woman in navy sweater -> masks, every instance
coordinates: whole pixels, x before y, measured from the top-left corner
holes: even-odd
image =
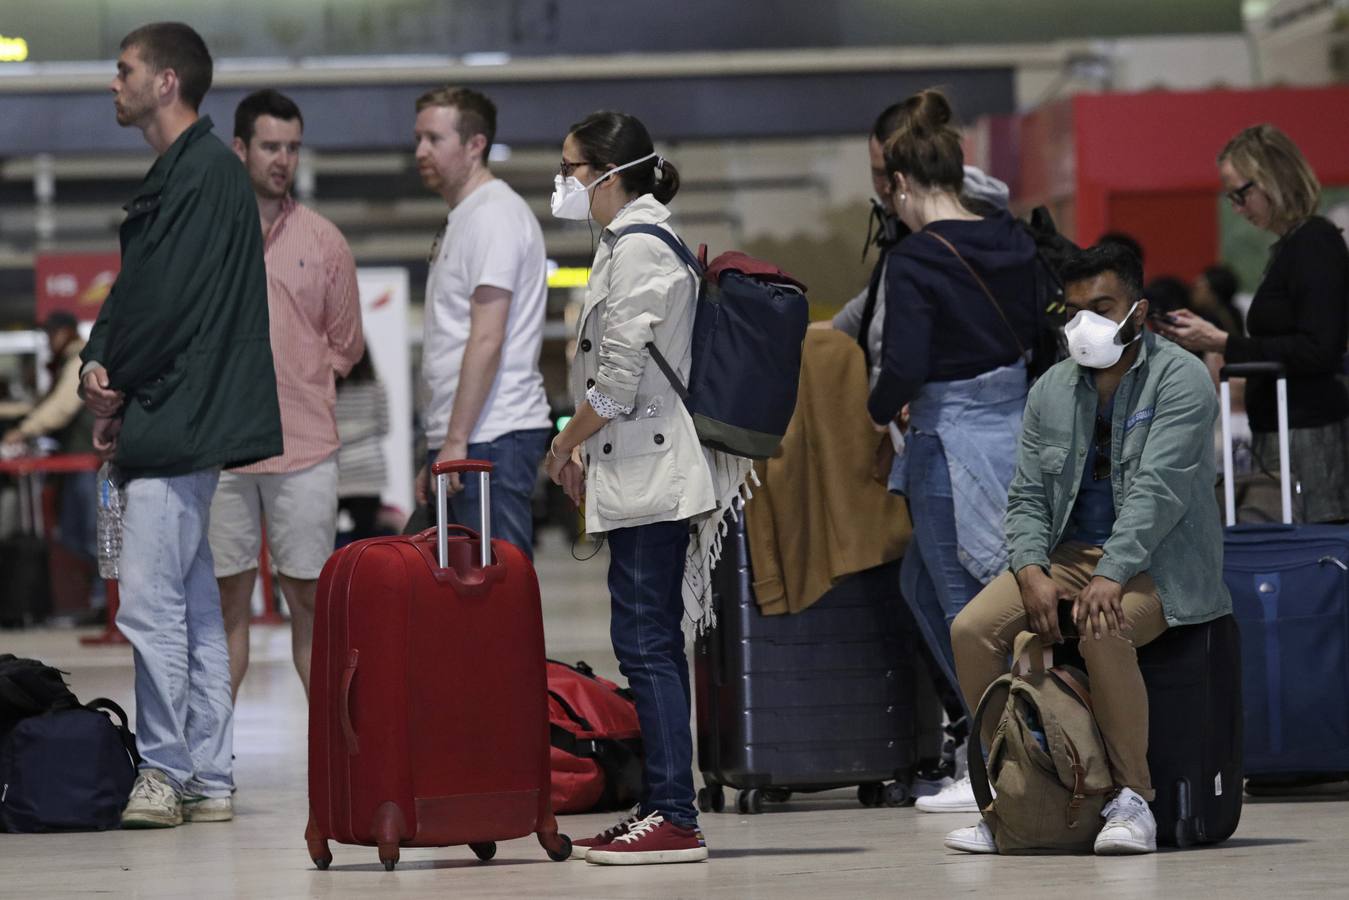
[[[980,588],[1007,567],[1002,526],[1027,390],[1027,356],[1036,334],[1038,264],[1035,244],[1025,229],[1004,211],[981,218],[959,200],[964,174],[960,135],[950,124],[952,110],[942,93],[926,90],[906,100],[906,119],[884,147],[896,213],[914,233],[892,251],[887,267],[885,324],[881,371],[869,400],[869,412],[877,428],[886,428],[909,409],[906,451],[896,459],[890,487],[908,498],[915,536],[903,563],[902,588],[927,641],[952,684],[956,684],[949,624]],[[960,794],[956,809],[964,812],[973,802],[966,779],[921,806]]]

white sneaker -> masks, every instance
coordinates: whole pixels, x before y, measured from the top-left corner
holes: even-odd
[[[931,779],[915,778],[911,785],[911,795],[916,798],[934,797],[954,783],[954,779],[950,777],[944,777],[937,779]]]
[[[160,828],[175,827],[182,824],[181,797],[164,772],[153,768],[148,768],[139,772],[122,815],[122,827],[129,829]]]
[[[980,854],[996,854],[998,850],[992,833],[985,822],[981,821],[976,825],[967,827],[950,832],[944,840],[944,845],[948,848],[962,852]]]
[[[918,810],[929,813],[979,813],[980,809],[975,798],[970,777],[967,773],[964,777],[944,788],[934,796],[920,797],[915,804]]]
[[[1097,855],[1118,855],[1151,853],[1156,851],[1156,825],[1154,817],[1146,801],[1131,789],[1125,788],[1101,811],[1105,822],[1096,839],[1094,850]]]
[[[188,822],[218,822],[229,821],[233,819],[232,798],[211,798],[199,795],[188,794],[184,796],[181,802],[183,821]]]

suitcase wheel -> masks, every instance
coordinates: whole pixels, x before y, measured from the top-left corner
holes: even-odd
[[[559,833],[557,845],[553,847],[545,847],[547,854],[552,861],[559,862],[567,861],[571,858],[573,847],[572,842],[569,836]]]
[[[397,861],[398,860],[391,859],[386,859],[382,861],[385,871],[394,871]]]
[[[763,813],[764,799],[763,792],[757,789],[750,789],[739,792],[737,796],[737,810],[742,815],[757,815]]]
[[[700,811],[705,813],[710,812],[720,813],[725,810],[726,800],[723,788],[719,785],[709,785],[699,790],[697,797],[697,804]]]
[[[469,843],[469,847],[478,859],[485,862],[493,859],[497,851],[497,846],[495,842],[484,842],[482,843]]]
[[[859,785],[857,794],[859,802],[866,807],[878,807],[885,804],[885,784],[878,782]]]
[[[885,806],[893,808],[907,805],[911,799],[911,790],[909,785],[899,781],[895,781],[884,786],[882,793],[882,801]]]
[[[313,861],[317,869],[321,871],[327,871],[332,860],[332,856],[330,855],[313,858]]]

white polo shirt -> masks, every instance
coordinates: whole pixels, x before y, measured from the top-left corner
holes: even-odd
[[[498,373],[469,442],[490,442],[509,432],[551,427],[551,418],[539,364],[547,300],[546,257],[540,225],[524,200],[502,180],[496,178],[479,187],[449,213],[446,230],[427,279],[422,372],[429,400],[424,419],[429,450],[439,448],[445,439],[457,389],[465,347],[469,338],[471,294],[477,287],[486,285],[511,291],[512,297]]]

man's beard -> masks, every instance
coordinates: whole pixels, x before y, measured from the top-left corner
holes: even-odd
[[[264,199],[271,200],[279,200],[285,198],[290,192],[292,185],[289,181],[284,187],[279,190],[273,187],[271,179],[272,178],[268,177],[260,181],[254,181],[254,188],[256,193]]]
[[[153,101],[142,96],[124,95],[119,104],[115,106],[116,118],[119,125],[123,127],[135,126],[139,127],[153,109]]]

